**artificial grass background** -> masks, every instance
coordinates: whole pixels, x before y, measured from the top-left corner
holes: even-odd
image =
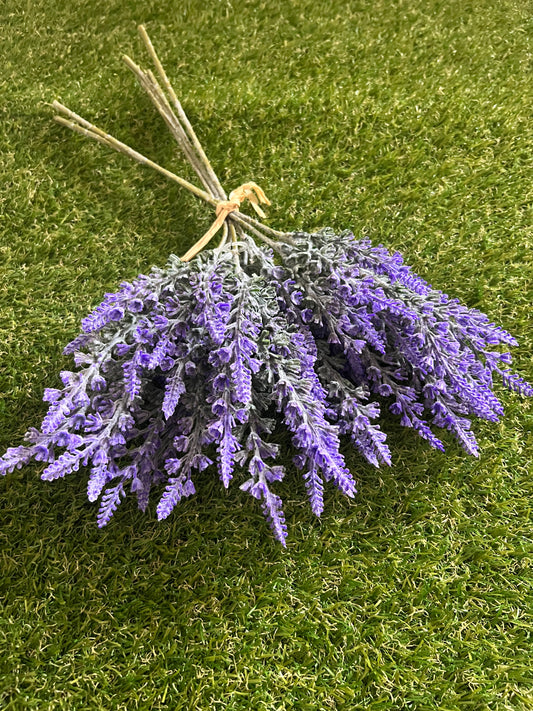
[[[129,0],[4,2],[1,16],[0,233],[0,449],[21,443],[24,431],[42,421],[42,388],[59,383],[58,371],[71,365],[60,350],[78,331],[80,319],[120,282],[184,252],[213,220],[209,209],[163,178],[52,123],[48,103],[55,98],[182,176],[189,176],[164,125],[120,59],[124,51],[144,65],[148,64],[134,28],[143,21],[226,189],[252,178],[273,201],[268,223],[281,229],[348,228],[402,251],[417,271],[434,285],[484,311],[520,339],[514,365],[531,381],[533,93],[531,86],[533,11],[531,2],[468,0],[241,2],[148,0],[138,6]],[[290,535],[286,551],[273,539],[255,501],[233,486],[226,492],[209,470],[197,479],[199,494],[185,501],[165,523],[138,512],[130,496],[105,530],[96,529],[96,506],[86,500],[84,473],[53,483],[40,482],[36,466],[0,479],[0,706],[4,709],[379,709],[475,710],[533,709],[531,480],[533,407],[499,387],[507,415],[499,426],[477,424],[482,458],[470,459],[451,440],[447,455],[434,451],[386,417],[395,466],[377,471],[344,447],[360,488],[354,502],[330,489],[321,521],[310,514],[302,481],[292,469],[278,489],[285,502]]]

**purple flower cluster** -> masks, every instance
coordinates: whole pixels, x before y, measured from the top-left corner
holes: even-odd
[[[312,510],[317,516],[322,512],[324,483],[331,480],[347,497],[356,494],[355,483],[338,447],[344,434],[367,460],[376,466],[392,462],[385,435],[376,422],[383,404],[436,448],[445,449],[434,428],[448,429],[468,453],[478,455],[477,443],[471,429],[472,415],[496,422],[504,410],[492,390],[493,374],[499,374],[507,386],[524,395],[533,395],[533,388],[509,370],[510,354],[493,348],[502,344],[515,345],[515,339],[478,312],[432,288],[403,264],[402,257],[346,233],[324,230],[316,234],[294,233],[290,241],[266,249],[247,238],[238,244],[240,261],[234,260],[234,245],[207,251],[186,264],[172,255],[165,269],[156,269],[113,292],[82,322],[82,333],[64,349],[74,357],[76,371],[61,372],[62,389],[46,388],[43,398],[50,406],[40,428],[26,433],[26,445],[9,449],[0,460],[0,475],[35,460],[46,463],[41,479],[52,480],[84,467],[89,467],[88,496],[91,501],[101,500],[97,525],[105,526],[128,489],[136,494],[139,507],[145,511],[153,485],[164,486],[157,508],[158,519],[167,518],[180,500],[195,493],[194,473],[215,464],[224,487],[235,477],[241,478],[240,488],[259,500],[276,538],[285,545],[287,532],[281,501],[273,485],[285,476],[285,467],[277,461],[280,446],[272,441],[276,412],[292,435],[294,465],[302,471]]]

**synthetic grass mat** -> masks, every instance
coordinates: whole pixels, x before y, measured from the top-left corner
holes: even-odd
[[[514,365],[529,380],[533,379],[531,315],[533,257],[532,3],[506,0],[310,2],[158,1],[19,2],[4,0],[0,26],[0,154],[0,449],[21,443],[23,432],[42,421],[42,388],[59,384],[58,372],[71,364],[60,352],[104,293],[191,246],[213,220],[212,212],[163,178],[52,123],[49,103],[55,98],[180,175],[190,177],[163,124],[120,59],[122,52],[146,63],[135,27],[144,23],[226,190],[252,178],[272,200],[268,223],[280,229],[348,228],[405,253],[406,261],[435,286],[485,312],[519,339]],[[233,486],[226,492],[209,470],[197,478],[199,494],[181,503],[168,521],[157,523],[153,504],[145,516],[127,499],[104,531],[96,529],[96,505],[86,501],[84,472],[53,483],[40,482],[36,466],[0,480],[0,706],[4,709],[212,709],[245,710],[400,709],[476,711],[533,708],[532,501],[533,407],[499,388],[507,413],[500,425],[477,424],[482,457],[471,460],[449,438],[447,455],[431,450],[391,416],[386,421],[395,466],[376,471],[344,445],[360,491],[353,501],[330,489],[321,521],[308,510],[303,483],[292,468],[280,486],[290,531],[287,551],[273,540],[257,503]]]

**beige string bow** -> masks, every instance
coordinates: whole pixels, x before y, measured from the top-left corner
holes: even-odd
[[[232,211],[239,211],[240,206],[243,201],[248,200],[256,212],[262,218],[267,217],[260,206],[260,203],[268,205],[271,204],[264,192],[255,182],[248,182],[240,186],[231,192],[227,201],[219,201],[216,207],[216,218],[210,228],[196,244],[188,250],[186,254],[181,257],[181,261],[190,261],[198,252],[202,250],[220,229]]]

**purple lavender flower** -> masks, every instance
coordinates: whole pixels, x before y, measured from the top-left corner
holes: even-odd
[[[287,528],[276,484],[287,474],[284,466],[277,461],[281,447],[273,440],[274,410],[292,435],[294,465],[302,472],[312,512],[322,514],[324,486],[331,481],[350,498],[356,493],[355,482],[339,449],[341,438],[347,436],[366,460],[377,466],[392,463],[386,436],[377,420],[384,405],[437,449],[445,446],[435,428],[449,430],[468,453],[478,456],[478,447],[470,426],[473,416],[496,422],[504,411],[492,389],[494,373],[502,376],[505,385],[523,395],[533,396],[533,388],[509,369],[510,355],[493,348],[517,342],[484,315],[435,290],[403,264],[402,257],[346,233],[324,230],[316,234],[295,233],[288,242],[260,248],[247,235],[238,247],[243,260],[235,262],[234,245],[205,252],[186,264],[172,255],[166,267],[123,284],[82,321],[82,333],[64,348],[73,358],[77,370],[61,372],[62,388],[46,388],[43,399],[50,405],[39,429],[29,429],[25,445],[9,449],[0,460],[0,475],[37,460],[45,465],[40,478],[51,481],[84,467],[89,471],[88,496],[91,501],[101,500],[97,525],[105,526],[129,490],[136,495],[140,510],[146,510],[153,486],[164,487],[157,506],[157,518],[166,519],[180,500],[195,493],[194,473],[214,465],[211,452],[216,452],[216,469],[225,488],[237,477],[241,489],[258,499],[275,537],[285,546]]]

